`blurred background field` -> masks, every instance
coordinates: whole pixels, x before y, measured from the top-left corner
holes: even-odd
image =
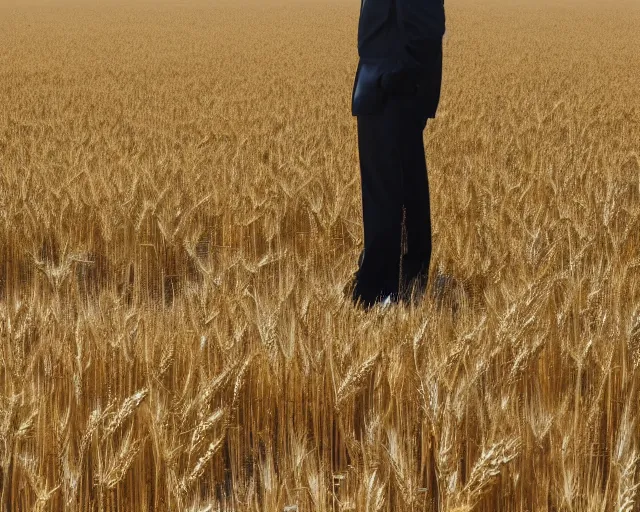
[[[440,272],[456,278],[439,302],[430,294],[420,305],[363,313],[344,300],[341,291],[356,266],[362,235],[355,121],[350,114],[359,2],[331,0],[70,2],[0,0],[0,503],[3,511],[41,510],[490,511],[500,510],[639,511],[640,254],[640,6],[637,2],[448,0],[444,79],[440,110],[425,132],[434,234],[431,284]]]

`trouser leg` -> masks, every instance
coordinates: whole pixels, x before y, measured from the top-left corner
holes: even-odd
[[[403,160],[403,177],[404,181],[403,192],[403,202],[405,209],[406,244],[407,250],[402,259],[402,280],[403,286],[408,286],[416,277],[422,281],[421,286],[426,287],[432,250],[430,202],[428,179],[423,140],[424,123],[417,119],[407,121],[416,123],[414,129],[409,130],[404,141]]]
[[[354,300],[360,300],[366,305],[370,305],[382,297],[391,294],[397,294],[401,252],[402,208],[402,177],[399,162],[397,123],[397,113],[391,101],[380,114],[357,117],[364,231],[364,249],[360,259],[353,296]]]
[[[395,295],[405,291],[414,279],[419,278],[425,288],[431,257],[431,223],[428,179],[423,141],[423,132],[426,121],[410,96],[390,97],[383,113],[358,117],[358,135],[362,191],[364,234],[364,249],[360,257],[353,298],[362,300],[366,304],[371,304],[380,298],[390,294]],[[406,254],[401,254],[403,207],[406,238]]]

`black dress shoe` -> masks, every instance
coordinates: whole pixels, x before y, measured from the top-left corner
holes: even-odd
[[[382,304],[385,308],[394,303],[398,303],[398,295],[393,293],[385,293],[381,292],[376,295],[367,292],[361,289],[358,285],[357,277],[354,275],[345,285],[343,288],[343,297],[347,300],[351,300],[353,304],[366,310],[370,309],[378,304]]]

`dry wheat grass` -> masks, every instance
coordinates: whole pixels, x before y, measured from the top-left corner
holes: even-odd
[[[155,3],[9,2],[0,2],[0,505],[3,511],[245,511],[465,511],[523,510],[632,512],[639,510],[640,463],[638,389],[640,373],[640,194],[639,9],[632,2],[490,3],[480,6],[461,0],[448,5],[445,76],[440,114],[426,131],[434,221],[433,287],[438,271],[455,276],[441,301],[429,296],[420,306],[363,313],[346,304],[340,292],[356,262],[362,239],[354,121],[349,115],[349,96],[354,69],[357,5],[335,1],[288,0],[269,3]]]

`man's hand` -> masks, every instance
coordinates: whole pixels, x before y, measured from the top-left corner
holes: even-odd
[[[408,68],[402,68],[401,70],[382,74],[378,80],[378,84],[387,94],[394,95],[407,95],[416,94],[417,90],[418,90],[420,78],[416,71]]]

